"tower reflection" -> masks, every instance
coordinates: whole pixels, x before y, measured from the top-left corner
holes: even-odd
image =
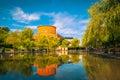
[[[37,65],[39,64],[35,64],[32,66],[36,67],[36,74],[40,75],[41,76],[51,76],[56,74],[56,69],[58,68],[58,64],[54,64],[48,65],[44,68],[41,68]]]

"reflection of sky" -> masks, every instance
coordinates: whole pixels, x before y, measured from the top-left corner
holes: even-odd
[[[20,72],[19,73],[17,69],[11,70],[13,69],[8,69],[8,70],[5,75],[0,75],[0,80],[17,80],[15,79],[20,80],[26,80],[25,77],[26,76],[23,76]]]
[[[56,79],[57,80],[64,80],[62,79],[67,80],[88,80],[87,74],[83,66],[82,65],[82,61],[81,61],[77,64],[72,64],[74,63],[68,64],[64,64],[57,69],[57,74],[55,75]]]
[[[37,67],[36,66],[32,66],[33,75],[37,74]]]

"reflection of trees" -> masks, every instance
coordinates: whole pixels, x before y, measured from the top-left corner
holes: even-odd
[[[18,71],[17,72],[22,74],[24,76],[28,76],[32,75],[33,72],[31,67],[32,67],[34,63],[37,63],[39,68],[41,68],[45,69],[46,67],[54,64],[59,66],[60,65],[65,64],[63,63],[68,63],[69,61],[69,57],[73,63],[78,63],[79,61],[79,55],[77,54],[70,54],[71,56],[70,58],[69,55],[65,54],[61,55],[59,55],[52,53],[45,53],[43,54],[16,54],[10,57],[2,59],[0,59],[0,62],[2,66],[0,66],[0,74],[1,74],[5,75],[7,71],[8,72],[11,73],[11,71],[13,75],[17,74],[14,72]],[[10,71],[7,70],[11,69],[10,70]]]
[[[65,51],[64,53],[64,51],[57,54],[60,56],[60,57],[62,61],[62,63],[68,63],[69,62],[78,63],[80,59],[79,60],[79,55],[81,55],[77,53],[73,53],[67,54],[69,53]]]
[[[31,66],[28,62],[27,64],[25,60],[24,62],[22,61],[3,61],[4,65],[3,63],[2,66],[0,68],[1,69],[0,72],[3,72],[0,74],[6,74],[4,73],[8,71],[8,69],[10,69],[10,71],[14,72],[16,70],[25,76],[28,76],[32,74]],[[14,74],[14,73],[13,72],[13,74]]]
[[[45,68],[47,65],[54,64],[58,64],[59,65],[60,64],[59,57],[57,56],[48,56],[44,55],[46,56],[36,56],[34,63],[38,63],[39,67]]]
[[[80,59],[79,58],[79,54],[78,53],[74,53],[72,54],[71,55],[71,61],[76,64],[78,63]]]
[[[25,56],[25,54],[22,58],[20,55],[16,55],[13,57],[8,59],[0,60],[0,61],[2,64],[1,65],[3,66],[0,66],[0,72],[3,72],[0,74],[6,74],[4,73],[8,71],[9,72],[8,70],[10,70],[10,74],[12,71],[13,76],[15,74],[14,71],[15,73],[17,69],[17,73],[18,72],[25,76],[28,76],[32,74],[31,65],[31,63],[34,63],[30,61],[33,61],[31,60],[32,58],[31,59]],[[19,57],[18,58],[18,56],[19,56]]]
[[[6,67],[7,69],[7,64],[3,64],[5,63],[2,61],[0,61],[0,65],[1,63],[0,68],[0,76],[2,73],[2,75],[6,74],[7,70]]]
[[[120,63],[120,61],[115,59],[111,59],[99,57],[91,55],[87,55],[89,56],[84,56],[83,60],[82,58],[83,64],[83,65],[85,68],[88,74],[90,80],[105,80],[103,79],[108,80],[119,80],[120,79],[119,74],[120,70],[119,67],[120,69],[120,64],[117,63]]]
[[[38,55],[27,54],[21,55],[22,54],[17,54],[13,56],[8,58],[0,59],[0,62],[2,66],[0,66],[0,74],[4,74],[9,71],[7,70],[10,69],[10,71],[14,73],[15,69],[16,70],[20,73],[25,76],[28,76],[32,74],[32,72],[31,67],[33,63],[38,63],[39,67],[44,68],[49,65],[53,64],[57,64],[58,65],[62,64],[62,63],[64,59],[65,58],[62,59],[61,57],[54,54],[53,55],[51,54],[44,54],[40,55],[42,54]]]
[[[62,55],[60,56],[62,63],[68,63],[69,58],[68,55]]]
[[[28,61],[25,61],[23,64],[23,61],[18,64],[22,64],[17,66],[18,67],[18,71],[23,75],[26,76],[30,76],[32,74],[31,65]],[[21,67],[22,67],[22,68],[21,69]]]

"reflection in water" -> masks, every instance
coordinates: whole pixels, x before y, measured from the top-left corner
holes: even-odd
[[[0,79],[5,80],[12,79],[10,80],[18,79],[23,80],[30,79],[34,80],[38,79],[47,80],[68,80],[72,79],[73,80],[120,80],[119,75],[120,69],[120,60],[112,59],[108,58],[104,58],[88,54],[82,53],[77,53],[59,52],[55,53],[50,53],[32,54],[16,54],[13,56],[5,55],[5,57],[4,58],[0,58]]]
[[[27,77],[28,76],[32,74],[31,65],[30,66],[31,63],[27,61],[19,60],[20,61],[12,60],[0,60],[0,75],[7,75],[5,74],[10,75],[11,75],[15,76],[19,74],[17,73],[21,73],[23,75]]]
[[[39,64],[35,64],[32,66],[36,67],[36,72],[34,72],[41,76],[49,76],[57,74],[56,73],[56,68],[59,66],[56,64],[47,65],[45,68],[41,68],[37,65]]]
[[[79,59],[82,60],[82,55],[79,55]]]
[[[83,57],[83,64],[88,74],[90,80],[120,80],[120,73],[119,75],[120,71],[120,60],[115,59],[105,58],[100,57],[91,55],[87,55]]]
[[[57,69],[59,65],[61,65],[65,63],[76,63],[77,64],[78,63],[80,58],[79,54],[75,53],[76,54],[68,54],[68,52],[67,51],[63,51],[61,52],[57,52],[57,56],[56,54],[52,55],[47,56],[49,55],[46,56],[42,55],[44,56],[35,59],[35,63],[38,63],[33,65],[33,67],[36,69],[32,71],[34,71],[34,74],[37,74],[41,76],[49,76],[57,74],[56,73],[56,69]]]
[[[59,56],[64,55],[68,55],[68,51],[59,51],[55,53],[59,55]]]

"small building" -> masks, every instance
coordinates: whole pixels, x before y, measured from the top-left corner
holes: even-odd
[[[74,37],[64,37],[64,39],[68,40],[70,43],[73,38]]]

